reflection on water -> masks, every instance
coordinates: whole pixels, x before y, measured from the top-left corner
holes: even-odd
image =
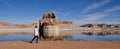
[[[68,32],[67,31],[64,32],[63,30],[61,33],[59,33],[60,35],[64,35],[64,36],[61,37],[61,36],[57,36],[57,37],[52,36],[48,38],[50,40],[52,39],[52,40],[64,40],[64,39],[67,39],[68,41],[75,41],[75,40],[79,40],[79,41],[120,41],[120,31],[68,31]],[[18,40],[22,40],[22,41],[30,41],[33,37],[31,34],[23,34],[22,32],[21,34],[15,34],[15,35],[12,34],[12,35],[5,35],[5,36],[0,36],[0,41],[18,41]],[[71,34],[71,32],[74,32]],[[65,36],[65,35],[67,35]],[[72,37],[71,36],[72,36]]]
[[[120,32],[118,31],[98,31],[100,32],[96,31],[92,31],[94,32],[82,32],[82,34],[93,36],[100,36],[113,35],[120,35]]]
[[[72,41],[76,40],[85,41],[120,41],[120,36],[119,35],[115,35],[111,36],[112,35],[102,36],[90,36],[79,34],[72,37],[73,38],[68,38],[68,40]]]
[[[72,41],[76,40],[85,41],[120,41],[120,31],[98,31],[100,32],[94,31],[89,32],[91,31],[87,32],[82,32],[75,35],[71,38],[68,38],[68,40]]]

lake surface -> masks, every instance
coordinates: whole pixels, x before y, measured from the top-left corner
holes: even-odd
[[[120,35],[112,35],[100,36],[92,36],[81,34],[76,34],[78,35],[74,35],[72,38],[68,38],[69,41],[77,41],[75,40],[79,41],[77,40],[82,41],[120,41]]]
[[[20,34],[18,35],[12,35],[4,36],[0,36],[0,40],[1,42],[14,41],[30,41],[33,37],[33,36],[28,34],[22,35],[24,34]]]
[[[92,31],[94,32],[90,31],[86,31],[84,32],[78,31],[80,32],[74,35],[70,38],[65,38],[69,41],[77,41],[75,40],[80,41],[120,41],[120,32],[118,31],[114,31],[110,32],[112,31],[106,32],[107,31],[103,32],[98,32]],[[1,36],[0,37],[0,42],[13,41],[30,41],[33,37],[33,35],[29,34],[17,34],[15,35]]]

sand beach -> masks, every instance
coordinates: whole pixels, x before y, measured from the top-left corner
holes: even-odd
[[[32,43],[21,41],[13,41],[15,42],[11,41],[13,42],[0,42],[0,49],[120,49],[120,42],[106,42],[104,41],[105,42],[101,41],[41,41],[38,43]]]

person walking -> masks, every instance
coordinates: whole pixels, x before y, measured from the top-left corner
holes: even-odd
[[[38,26],[36,24],[34,27],[34,37],[30,42],[31,44],[36,37],[36,43],[38,43],[39,33]]]

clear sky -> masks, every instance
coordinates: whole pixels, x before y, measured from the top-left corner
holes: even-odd
[[[58,19],[62,21],[65,20],[74,22],[74,23],[79,25],[79,24],[96,23],[101,23],[116,24],[120,24],[120,0],[0,0],[0,21],[3,22],[15,23],[20,24],[27,24],[37,22],[40,18],[41,20],[42,15],[45,13],[52,12],[56,12]]]

